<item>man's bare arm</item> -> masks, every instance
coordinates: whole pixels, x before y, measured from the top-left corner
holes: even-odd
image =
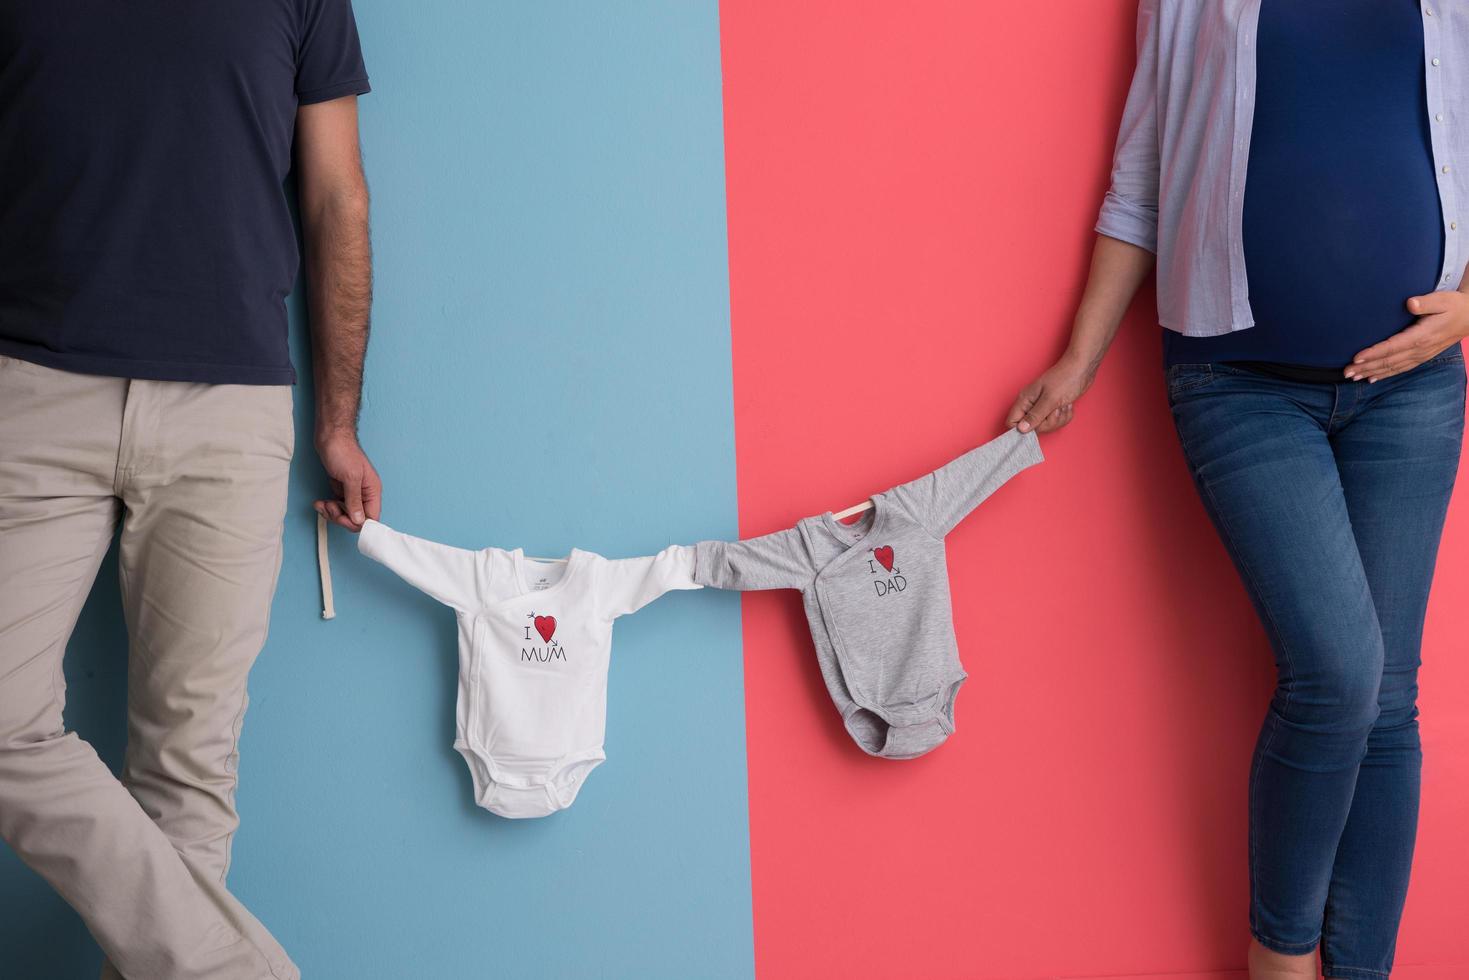
[[[301,107],[296,128],[296,171],[302,225],[311,323],[316,404],[315,442],[335,498],[316,501],[316,510],[347,529],[359,531],[365,519],[381,516],[382,483],[358,442],[357,425],[372,298],[372,271],[369,232],[369,197],[361,163],[355,96]]]

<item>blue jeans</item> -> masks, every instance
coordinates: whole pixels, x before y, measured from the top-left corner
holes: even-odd
[[[1177,364],[1168,369],[1168,392],[1175,423],[1194,482],[1259,614],[1273,648],[1279,679],[1255,749],[1249,785],[1251,930],[1264,946],[1286,954],[1307,954],[1319,946],[1326,977],[1379,978],[1390,972],[1416,837],[1421,761],[1416,702],[1422,627],[1441,534],[1458,466],[1464,425],[1466,370],[1458,345],[1409,372],[1377,382],[1312,383],[1286,380],[1223,363]]]

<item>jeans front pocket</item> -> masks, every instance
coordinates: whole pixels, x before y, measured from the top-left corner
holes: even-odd
[[[1170,400],[1175,399],[1186,393],[1209,385],[1215,377],[1212,365],[1206,363],[1196,364],[1179,363],[1169,366],[1166,373],[1167,390]]]
[[[1464,364],[1464,353],[1461,344],[1456,343],[1433,357],[1426,363],[1433,364],[1437,363],[1450,364]]]

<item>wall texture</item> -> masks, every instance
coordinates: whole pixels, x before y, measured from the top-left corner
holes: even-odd
[[[761,977],[1022,977],[1206,973],[1242,966],[1245,931],[1245,773],[1271,682],[1269,648],[1188,480],[1168,417],[1154,310],[1141,301],[1071,427],[1042,441],[1050,461],[1001,490],[949,539],[957,629],[970,680],[959,697],[957,736],[931,757],[894,766],[854,750],[826,698],[793,594],[754,595],[744,603],[756,960]],[[722,7],[735,384],[741,533],[763,533],[917,475],[998,432],[1014,394],[1060,351],[1082,280],[1133,54],[1134,0],[1018,4],[939,0],[903,5],[869,0],[733,0]],[[1443,978],[1469,975],[1469,868],[1460,832],[1469,813],[1469,512],[1462,500],[1450,520],[1425,653],[1423,722],[1429,760],[1419,862],[1400,949],[1402,964],[1434,964]]]
[[[406,531],[465,546],[496,544],[546,555],[576,546],[618,557],[736,531],[717,6],[710,2],[512,3],[356,1],[374,92],[361,101],[366,160],[373,193],[378,295],[361,436],[386,481],[385,520]],[[456,643],[452,613],[355,553],[354,540],[333,533],[338,619],[320,620],[310,501],[322,486],[303,410],[284,566],[268,645],[256,667],[242,745],[241,812],[230,884],[291,951],[307,977],[323,980],[443,980],[473,977],[749,977],[752,964],[739,600],[713,591],[670,595],[616,626],[605,764],[590,777],[574,808],[542,821],[507,822],[473,806],[468,768],[452,749]],[[72,913],[7,852],[0,861],[0,978],[62,980],[93,977],[100,958]],[[120,761],[125,649],[112,567],[107,571],[70,649],[71,723]]]
[[[319,620],[310,503],[322,486],[303,409],[284,571],[245,729],[233,885],[316,980],[511,978],[1221,977],[1243,964],[1244,772],[1271,680],[1265,640],[1189,485],[1166,413],[1153,311],[1141,301],[1073,427],[1043,443],[1050,460],[1000,492],[950,538],[957,629],[971,679],[958,700],[958,735],[936,754],[908,764],[869,760],[849,742],[823,688],[795,594],[674,593],[618,625],[611,681],[608,757],[569,811],[541,821],[506,822],[473,806],[468,772],[452,747],[455,670],[453,616],[333,536],[339,619]],[[1012,394],[1058,351],[1081,280],[1132,56],[1133,0],[1022,5],[950,0],[655,0],[508,2],[355,0],[376,91],[361,102],[379,283],[362,438],[387,480],[385,519],[408,532],[459,544],[644,554],[673,542],[771,531],[923,472],[997,433]],[[1469,510],[1451,515],[1425,653],[1426,809],[1398,976],[1413,980],[1469,976],[1469,863],[1460,841],[1469,816]],[[0,847],[0,979],[82,980],[100,958],[75,915]],[[120,761],[125,646],[109,564],[71,644],[69,722]],[[296,304],[297,364],[309,357]]]

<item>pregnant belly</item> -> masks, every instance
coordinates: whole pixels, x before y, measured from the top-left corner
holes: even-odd
[[[1413,319],[1404,306],[1408,298],[1438,289],[1443,252],[1442,218],[1435,180],[1418,153],[1403,161],[1379,161],[1385,170],[1412,176],[1387,183],[1390,193],[1376,179],[1367,186],[1345,174],[1317,173],[1258,189],[1247,188],[1244,240],[1251,305],[1259,331],[1255,340],[1281,355],[1260,354],[1295,363],[1345,364],[1357,352],[1407,327]]]

